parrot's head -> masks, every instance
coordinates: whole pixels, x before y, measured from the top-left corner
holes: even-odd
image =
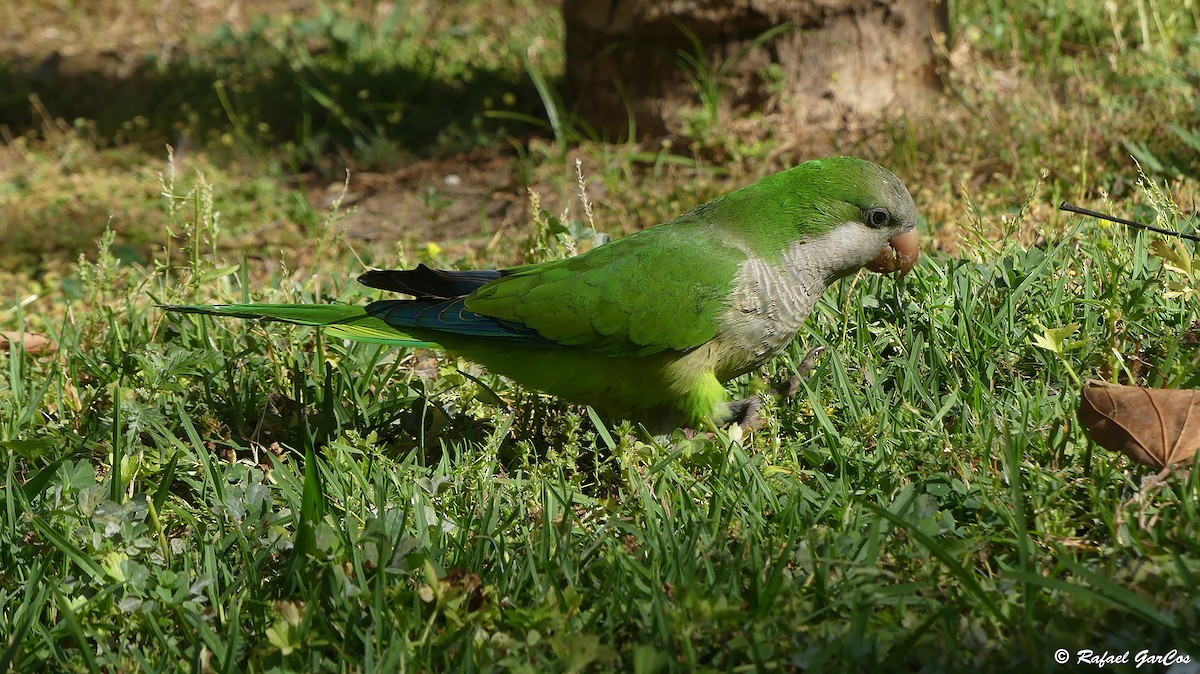
[[[881,240],[886,239],[873,258],[865,265],[869,270],[881,273],[899,272],[900,278],[908,274],[917,262],[919,255],[920,239],[916,227],[918,217],[914,202],[909,192],[894,174],[884,168],[871,164],[878,174],[876,180],[867,182],[874,188],[862,204],[864,224],[877,233],[873,238],[876,244]]]
[[[805,193],[817,215],[810,221],[811,235],[825,230],[837,243],[830,252],[834,258],[830,262],[836,276],[851,274],[864,267],[879,273],[900,272],[901,278],[912,269],[919,257],[919,237],[916,227],[918,216],[912,197],[900,180],[888,170],[871,162],[853,157],[833,157],[808,162],[794,169],[801,191]]]

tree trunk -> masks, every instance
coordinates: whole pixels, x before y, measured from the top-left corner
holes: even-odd
[[[935,36],[947,33],[948,17],[945,0],[564,0],[568,81],[573,91],[578,115],[611,138],[627,135],[630,113],[638,136],[676,132],[697,115],[715,121],[724,112],[781,112],[802,128],[831,128],[924,98],[937,90]]]

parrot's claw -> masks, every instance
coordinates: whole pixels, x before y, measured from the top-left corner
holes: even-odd
[[[731,421],[736,423],[746,430],[755,430],[761,427],[764,422],[761,413],[763,401],[759,395],[753,395],[727,404],[731,417]]]
[[[780,400],[790,399],[800,391],[801,384],[815,367],[820,357],[828,347],[818,346],[809,350],[797,368],[797,373],[766,393]],[[739,424],[745,430],[756,430],[762,427],[765,422],[761,414],[764,399],[759,395],[753,395],[742,399],[730,402],[727,409],[730,414],[730,420]]]
[[[792,376],[779,385],[772,389],[771,393],[781,399],[790,399],[799,391],[802,380],[799,376]]]
[[[797,375],[791,379],[798,381],[804,379],[815,367],[820,358],[827,349],[827,346],[818,346],[810,349],[802,360],[797,369]]]

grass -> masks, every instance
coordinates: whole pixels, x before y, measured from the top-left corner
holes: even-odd
[[[788,375],[811,346],[830,347],[795,401],[769,406],[769,425],[759,433],[650,439],[451,359],[329,340],[308,329],[163,315],[155,303],[214,301],[362,301],[372,296],[351,281],[363,264],[398,265],[419,259],[466,266],[562,254],[592,239],[591,226],[616,234],[668,218],[800,156],[781,130],[742,135],[755,119],[657,143],[599,144],[574,127],[546,62],[501,58],[499,80],[517,85],[515,110],[498,115],[455,98],[467,118],[517,123],[522,115],[541,115],[554,138],[515,136],[494,127],[471,144],[504,156],[543,197],[521,229],[474,248],[443,248],[415,238],[389,250],[345,237],[345,208],[320,206],[291,179],[301,145],[318,166],[343,147],[409,149],[358,109],[325,118],[324,132],[273,145],[242,131],[271,99],[256,99],[244,114],[206,120],[189,155],[170,162],[146,145],[167,117],[130,125],[62,121],[50,110],[0,146],[0,221],[66,244],[54,251],[32,235],[5,251],[0,330],[49,335],[58,350],[0,352],[0,669],[85,671],[676,671],[1052,671],[1054,650],[1164,654],[1174,649],[1197,655],[1198,477],[1180,473],[1155,493],[1141,491],[1142,470],[1088,443],[1073,418],[1082,377],[1182,388],[1200,387],[1197,276],[1171,269],[1150,249],[1154,236],[1055,212],[1062,198],[1190,231],[1200,165],[1186,150],[1194,123],[1195,7],[1150,1],[1123,6],[962,2],[946,107],[928,121],[905,117],[835,147],[885,161],[914,189],[933,251],[902,284],[865,273],[827,291],[797,343],[763,372],[730,384],[738,397]],[[553,21],[516,2],[520,28],[463,24],[474,41],[506,55],[555,36]],[[364,58],[322,50],[325,67],[368,72],[389,54],[448,53],[405,33],[400,45],[368,41]],[[451,157],[465,148],[447,136],[412,152]],[[289,43],[289,25],[263,23],[259,33],[268,44]],[[427,66],[443,81],[462,76],[466,59]],[[579,206],[575,158],[581,159],[593,212]],[[227,58],[198,36],[194,63]],[[360,30],[327,14],[311,24],[333,32]],[[1140,181],[1129,150],[1157,159]],[[345,176],[315,168],[330,183]]]

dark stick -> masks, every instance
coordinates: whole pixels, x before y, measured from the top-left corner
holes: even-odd
[[[1145,224],[1080,207],[1064,201],[1060,205],[1060,210],[1071,212],[1134,227],[1140,228],[1158,233],[1177,237],[1193,241],[1200,242],[1200,236],[1193,234],[1184,233]]]

